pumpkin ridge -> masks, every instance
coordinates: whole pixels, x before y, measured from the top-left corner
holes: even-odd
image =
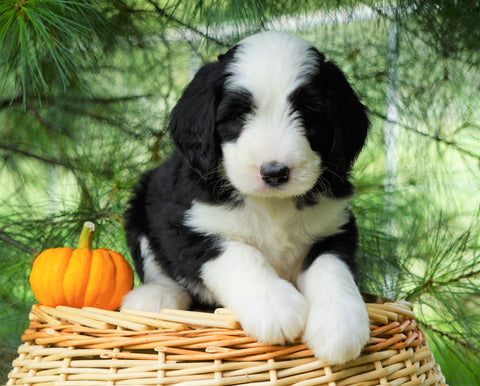
[[[68,267],[70,263],[71,256],[74,251],[70,248],[55,248],[56,252],[58,252],[58,257],[63,252],[62,261],[60,261],[54,274],[53,273],[54,278],[49,280],[47,287],[52,295],[55,306],[57,305],[66,304],[66,299],[64,287],[63,287],[61,278],[63,278]]]
[[[70,263],[65,273],[63,280],[63,286],[65,290],[66,299],[68,303],[77,308],[82,308],[85,297],[85,293],[87,286],[91,268],[92,252],[90,249],[84,248],[80,248],[74,250],[70,259]]]
[[[35,296],[40,303],[45,305],[54,307],[60,304],[65,304],[66,300],[63,285],[63,276],[70,262],[70,257],[73,250],[70,248],[50,248],[40,253],[34,260],[30,276],[30,283]]]
[[[84,302],[84,306],[88,306],[102,308],[106,308],[105,305],[109,303],[110,299],[114,296],[116,276],[116,266],[114,261],[111,256],[111,251],[105,248],[100,248],[92,251],[92,262],[85,294]]]
[[[133,270],[131,266],[123,256],[119,253],[114,251],[110,251],[110,257],[114,260],[116,269],[115,280],[115,286],[113,294],[106,308],[109,309],[114,310],[120,307],[123,297],[133,288],[134,284],[134,275]]]

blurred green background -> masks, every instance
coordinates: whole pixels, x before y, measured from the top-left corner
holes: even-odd
[[[416,315],[450,385],[480,385],[480,249],[480,97],[480,3],[476,1],[392,1],[230,0],[114,0],[104,1],[28,0],[1,0],[0,7],[0,381],[5,382],[23,331],[28,325],[28,312],[35,301],[27,281],[33,258],[45,248],[76,245],[82,222],[90,219],[98,225],[93,247],[107,247],[128,256],[121,220],[131,188],[143,171],[161,163],[172,149],[166,130],[169,111],[196,70],[204,63],[214,59],[242,37],[261,30],[283,30],[307,39],[341,67],[371,113],[372,131],[353,173],[357,194],[352,203],[361,231],[361,287],[365,291],[395,299],[406,299],[414,303]]]

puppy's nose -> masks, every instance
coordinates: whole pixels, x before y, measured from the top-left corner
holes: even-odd
[[[271,162],[265,163],[260,166],[260,172],[262,179],[266,185],[273,187],[277,187],[287,182],[289,178],[289,173],[290,169],[285,165],[278,162],[275,161]]]

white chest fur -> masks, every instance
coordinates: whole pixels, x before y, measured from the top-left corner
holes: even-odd
[[[339,232],[339,228],[348,221],[348,215],[346,209],[348,204],[346,199],[339,199],[321,198],[317,205],[299,210],[292,199],[269,199],[247,197],[241,205],[236,206],[228,205],[213,205],[195,202],[186,215],[186,225],[198,232],[204,234],[217,236],[222,240],[243,242],[260,250],[279,276],[295,283],[301,268],[301,264],[314,241]]]

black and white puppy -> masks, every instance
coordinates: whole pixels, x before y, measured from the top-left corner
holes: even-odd
[[[279,32],[264,32],[244,39],[215,62],[202,66],[172,111],[169,129],[176,146],[174,153],[159,167],[144,175],[126,213],[126,233],[137,271],[144,284],[124,297],[123,307],[150,310],[169,308],[187,309],[193,304],[230,307],[238,317],[245,331],[262,342],[276,344],[295,340],[303,331],[303,339],[317,357],[332,363],[343,363],[356,357],[369,338],[369,321],[365,306],[355,282],[356,271],[357,227],[347,204],[354,191],[349,176],[353,162],[364,145],[369,125],[365,110],[339,68],[303,39]]]

